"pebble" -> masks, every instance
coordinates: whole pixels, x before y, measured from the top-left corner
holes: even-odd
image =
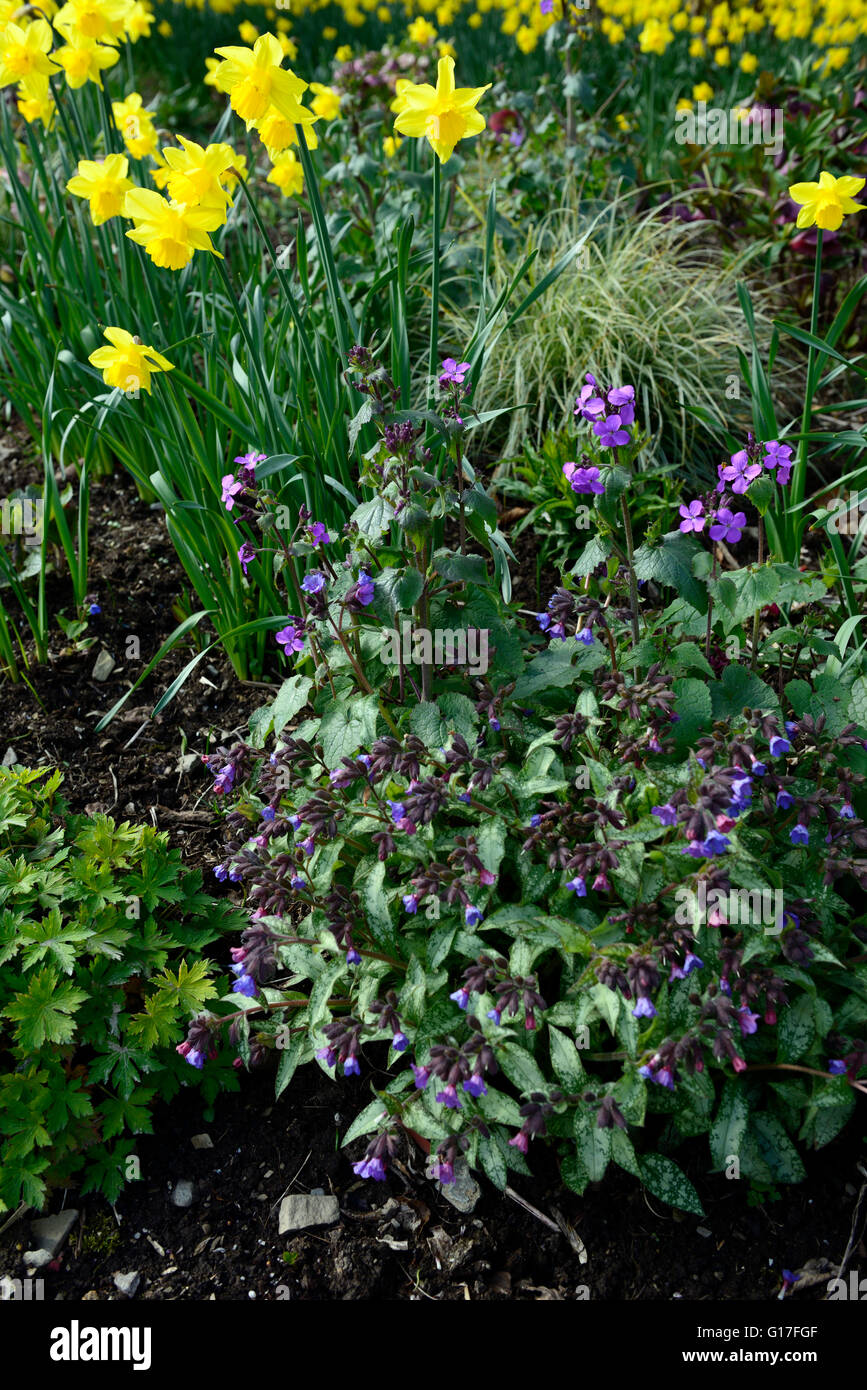
[[[452,1206],[462,1213],[469,1213],[473,1211],[481,1195],[481,1188],[477,1181],[472,1176],[465,1162],[455,1163],[455,1181],[450,1184],[439,1184],[441,1193]]]
[[[191,1137],[191,1144],[193,1148],[198,1150],[207,1149],[211,1149],[214,1147],[213,1142],[207,1133],[202,1133]]]
[[[117,1272],[113,1274],[113,1281],[119,1292],[127,1297],[132,1298],[137,1291],[141,1281],[141,1274],[137,1271],[129,1272]]]
[[[278,1220],[278,1231],[280,1235],[313,1226],[334,1224],[339,1218],[339,1204],[336,1196],[294,1194],[286,1197],[281,1203]]]
[[[49,1252],[49,1257],[56,1255],[80,1216],[77,1209],[68,1209],[31,1222],[31,1229],[39,1248]]]
[[[102,682],[106,681],[115,668],[116,663],[111,655],[107,650],[103,648],[98,655],[92,671],[92,679]]]
[[[171,1201],[173,1205],[179,1208],[186,1208],[192,1205],[194,1198],[194,1189],[193,1184],[190,1180],[182,1179],[177,1182],[174,1187],[171,1196]]]
[[[90,1290],[83,1295],[82,1301],[99,1301],[99,1296],[98,1292],[94,1290]]]
[[[14,747],[8,746],[3,757],[1,766],[6,767],[10,767],[14,765],[18,762],[18,757]]]
[[[22,1259],[28,1270],[28,1274],[50,1263],[53,1257],[51,1251],[41,1248],[24,1252]]]

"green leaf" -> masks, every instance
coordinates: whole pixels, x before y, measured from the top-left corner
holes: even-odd
[[[775,712],[779,712],[779,701],[774,691],[744,666],[730,663],[725,670],[721,681],[710,686],[714,720],[739,716],[745,707]]]
[[[812,999],[807,996],[801,996],[783,1011],[778,1028],[778,1061],[792,1063],[799,1061],[809,1052],[815,1037],[814,1007]]]
[[[275,1098],[279,1098],[290,1082],[299,1064],[307,1042],[306,1037],[302,1034],[295,1034],[290,1039],[287,1047],[278,1047],[279,1053],[279,1059],[275,1081]]]
[[[352,1123],[342,1141],[341,1147],[345,1147],[354,1140],[372,1132],[379,1128],[380,1123],[387,1115],[386,1107],[381,1099],[377,1098],[365,1107]]]
[[[510,1081],[523,1093],[534,1091],[547,1091],[548,1083],[537,1065],[526,1049],[513,1042],[507,1042],[497,1055],[503,1070]]]
[[[665,534],[658,544],[651,545],[646,542],[634,553],[634,570],[637,579],[643,581],[651,580],[662,586],[673,588],[694,608],[703,613],[707,608],[707,600],[704,586],[694,577],[692,565],[696,547],[694,543],[678,531]]]
[[[732,614],[735,623],[740,623],[752,617],[754,613],[776,600],[780,592],[781,584],[779,576],[771,565],[763,565],[725,572],[724,582],[719,581],[712,587],[716,598],[726,605]]]
[[[848,719],[857,722],[863,730],[867,730],[867,677],[860,676],[853,682],[850,693],[850,700],[848,712]]]
[[[710,1150],[715,1171],[723,1171],[732,1156],[738,1157],[741,1141],[746,1131],[749,1118],[749,1108],[744,1086],[738,1079],[728,1078],[725,1083],[718,1110],[709,1133]]]
[[[333,770],[339,766],[343,757],[350,757],[374,740],[379,709],[376,695],[371,695],[348,702],[337,702],[327,712],[322,720],[319,731],[319,740],[322,744],[324,761],[329,770]]]
[[[611,1131],[596,1124],[595,1114],[582,1106],[575,1111],[574,1132],[578,1154],[591,1182],[601,1181],[604,1177],[611,1154]]]
[[[583,577],[589,574],[611,554],[612,546],[611,541],[596,534],[587,543],[571,571],[572,575],[578,577]]]
[[[649,1154],[640,1159],[641,1180],[651,1193],[669,1205],[700,1216],[704,1216],[704,1210],[694,1187],[681,1170],[671,1159],[659,1154]]]
[[[558,1080],[567,1091],[575,1091],[584,1083],[585,1077],[579,1054],[574,1042],[556,1028],[549,1024],[547,1030],[553,1070]]]
[[[434,554],[432,563],[434,571],[447,581],[456,581],[472,585],[485,585],[487,581],[487,564],[483,556],[457,554],[449,550],[439,550]]]
[[[88,997],[85,991],[75,988],[70,982],[60,982],[56,974],[50,967],[46,967],[31,979],[26,994],[20,992],[14,1001],[1,1012],[18,1024],[15,1033],[17,1044],[30,1052],[35,1052],[47,1041],[53,1043],[68,1043],[75,1037],[75,1024],[72,1017]]]
[[[802,1181],[806,1175],[804,1166],[781,1121],[774,1115],[765,1112],[752,1115],[751,1121],[751,1132],[757,1143],[762,1157],[776,1179],[786,1183],[794,1183]]]
[[[676,697],[673,711],[679,718],[674,730],[676,751],[681,755],[694,746],[700,733],[709,729],[712,719],[711,695],[706,682],[692,677],[682,677],[674,680],[672,687]]]
[[[479,1160],[484,1171],[491,1182],[501,1191],[506,1187],[508,1179],[508,1172],[506,1158],[503,1152],[505,1142],[495,1130],[488,1138],[482,1136],[479,1141]]]

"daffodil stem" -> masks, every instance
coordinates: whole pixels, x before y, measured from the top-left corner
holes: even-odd
[[[214,262],[221,277],[238,322],[247,347],[249,365],[258,377],[268,412],[270,414],[273,433],[273,446],[276,452],[281,448],[282,434],[274,405],[272,388],[266,379],[262,363],[257,353],[255,345],[227,268],[223,260],[214,256]]]
[[[308,196],[329,296],[335,332],[344,369],[348,361],[349,344],[346,337],[346,325],[337,272],[315,170],[303,128],[300,124],[297,128],[299,150],[305,181],[305,186]]]
[[[441,178],[439,157],[435,152],[433,157],[432,248],[431,309],[429,351],[429,371],[427,409],[432,410],[435,404],[435,385],[438,375],[438,336],[440,277],[440,233],[441,211]]]
[[[812,401],[816,386],[814,378],[816,363],[815,348],[811,344],[808,349],[806,380],[797,462],[792,483],[790,508],[793,518],[793,551],[788,558],[797,566],[800,552],[800,543],[806,519],[798,509],[806,491],[806,475],[808,459],[808,442],[805,436],[810,432],[812,409]],[[823,230],[817,227],[817,236],[810,324],[810,332],[813,337],[818,335],[819,308],[823,241]]]

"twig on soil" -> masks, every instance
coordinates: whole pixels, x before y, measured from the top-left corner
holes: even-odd
[[[27,1213],[31,1209],[28,1203],[22,1202],[20,1206],[14,1211],[0,1227],[0,1236]]]
[[[549,1228],[559,1234],[561,1234],[560,1227],[550,1218],[529,1203],[509,1186],[504,1187],[504,1193],[519,1205]]]
[[[837,1273],[837,1278],[842,1279],[855,1244],[859,1216],[867,1188],[867,1182],[864,1182],[861,1187],[856,1204],[847,1247]],[[867,1178],[867,1172],[860,1163],[857,1169]]]

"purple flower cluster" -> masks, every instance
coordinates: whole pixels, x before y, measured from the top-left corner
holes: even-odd
[[[740,541],[746,524],[746,517],[744,512],[732,512],[727,506],[707,511],[703,499],[696,499],[689,503],[680,505],[679,514],[682,519],[679,524],[679,530],[685,534],[702,532],[709,521],[708,534],[712,540],[734,544]]]
[[[746,493],[751,483],[761,476],[764,470],[774,471],[776,483],[782,486],[789,482],[792,468],[792,447],[775,440],[759,444],[751,434],[746,447],[732,455],[728,464],[718,466],[717,494],[728,490],[738,495]]]

